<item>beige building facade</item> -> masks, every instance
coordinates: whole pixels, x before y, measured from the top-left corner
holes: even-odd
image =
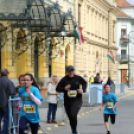
[[[114,65],[109,59],[108,61],[107,55],[109,50],[113,50],[112,51],[115,57],[117,53],[116,40],[116,19],[117,15],[116,0],[76,0],[75,6],[76,10],[75,14],[77,22],[79,27],[80,25],[83,29],[84,43],[81,45],[77,44],[77,48],[75,58],[76,56],[76,63],[75,65],[76,69],[76,73],[82,75],[82,77],[85,73],[89,78],[92,74],[93,75],[95,76],[98,71],[101,75],[101,78],[105,76],[106,78],[110,75],[113,80],[117,82],[117,61]]]

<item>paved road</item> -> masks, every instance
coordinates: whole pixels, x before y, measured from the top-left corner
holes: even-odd
[[[110,129],[112,134],[133,134],[134,132],[134,95],[132,95],[120,100],[120,102],[117,109],[118,110],[118,114],[117,116],[115,125],[110,125]],[[78,126],[78,130],[80,133],[81,134],[105,134],[106,132],[103,121],[103,111],[99,111],[97,108],[97,110],[85,115],[80,117],[79,119]],[[57,128],[52,127],[52,124],[51,126],[52,130],[51,131],[47,131],[47,134],[71,134],[71,132],[70,128],[69,123],[68,124],[67,121],[65,126],[60,126]],[[83,107],[79,114],[83,113],[83,112],[91,110],[91,107],[90,109],[86,107],[86,108]],[[43,121],[40,123],[42,127],[46,128],[46,123],[42,123],[46,120],[44,118]],[[61,112],[58,113],[61,114]],[[49,124],[48,126],[50,126]]]

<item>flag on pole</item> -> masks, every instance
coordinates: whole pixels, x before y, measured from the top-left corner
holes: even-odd
[[[107,56],[115,65],[115,59],[112,51],[110,50]]]
[[[102,57],[100,57],[96,63],[96,64],[100,64],[98,63],[100,62]]]
[[[78,27],[80,28],[77,28],[74,32],[75,35],[79,41],[79,45],[80,44],[84,43],[84,41],[82,33],[82,27]]]

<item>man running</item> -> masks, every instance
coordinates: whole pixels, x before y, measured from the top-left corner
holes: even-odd
[[[86,81],[80,76],[76,75],[75,76],[75,71],[74,67],[70,65],[66,68],[67,74],[59,83],[57,86],[56,91],[59,92],[64,92],[64,103],[65,109],[70,121],[70,125],[72,130],[72,134],[78,134],[77,129],[76,131],[77,127],[77,116],[78,112],[80,109],[82,105],[82,93],[85,92],[87,85]]]
[[[105,94],[103,96],[103,102],[100,108],[100,111],[105,104],[104,115],[104,120],[105,126],[107,130],[107,134],[111,134],[109,128],[109,124],[108,123],[109,115],[111,119],[111,123],[114,124],[115,122],[115,117],[117,114],[116,108],[118,104],[118,99],[116,95],[112,93],[110,93],[110,89],[111,90],[109,85],[107,84],[103,87],[105,88],[104,91],[105,89]]]

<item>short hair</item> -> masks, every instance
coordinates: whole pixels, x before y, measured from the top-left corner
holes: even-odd
[[[9,73],[10,72],[6,69],[2,69],[0,73],[1,73],[1,76],[7,76]]]
[[[95,74],[98,76],[101,74],[99,73]]]
[[[25,76],[23,75],[19,75],[18,80],[20,81],[21,78]]]

